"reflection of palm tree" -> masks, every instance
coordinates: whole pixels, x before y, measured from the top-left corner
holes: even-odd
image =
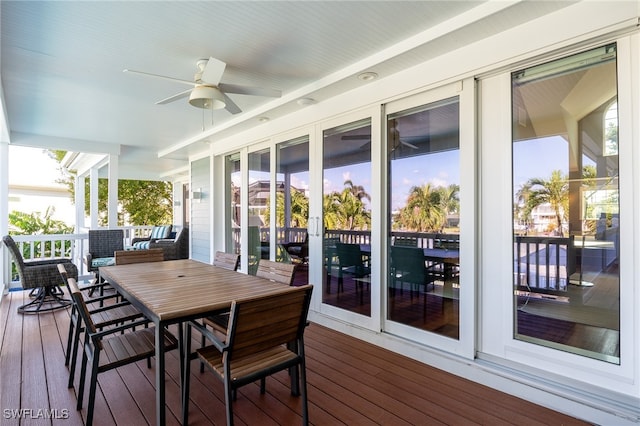
[[[401,209],[399,215],[399,221],[405,228],[421,232],[438,231],[442,229],[446,222],[446,212],[443,208],[443,191],[439,188],[432,187],[430,183],[425,185],[412,187],[408,196],[406,206]]]
[[[439,189],[441,193],[441,203],[443,211],[447,214],[455,213],[459,212],[460,203],[459,202],[459,193],[460,187],[456,184],[451,184],[446,187],[440,187]]]
[[[291,197],[290,202],[290,224],[285,224],[284,197],[284,192],[280,191],[276,193],[276,226],[281,227],[289,226],[294,227],[306,227],[308,218],[309,208],[309,201],[302,191],[296,190],[293,186],[290,190]],[[265,212],[265,223],[270,224],[271,211],[270,200],[268,200]]]
[[[370,222],[370,212],[366,209],[362,200],[366,199],[370,200],[370,195],[365,191],[363,186],[358,185],[354,185],[352,181],[348,180],[344,182],[345,188],[339,193],[335,191],[324,196],[323,203],[325,228],[330,229],[346,229],[350,230],[357,229],[363,229],[369,226]]]
[[[554,212],[558,231],[561,237],[563,235],[562,224],[563,219],[565,219],[568,212],[569,187],[567,177],[562,175],[561,170],[554,170],[551,175],[550,179],[546,180],[541,178],[532,178],[527,181],[516,194],[519,204],[524,205],[524,213],[525,217],[529,217],[532,211],[537,207],[544,204],[549,204]]]

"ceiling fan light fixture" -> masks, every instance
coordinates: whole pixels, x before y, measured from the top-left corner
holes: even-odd
[[[204,85],[199,85],[192,90],[189,99],[189,103],[197,108],[210,109],[220,109],[225,108],[226,104],[223,95],[217,87]]]

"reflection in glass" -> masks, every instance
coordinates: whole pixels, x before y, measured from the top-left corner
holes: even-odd
[[[389,246],[387,316],[390,320],[457,339],[459,338],[459,190],[459,98],[453,98],[387,116],[387,146],[389,174],[389,207],[390,233],[387,238]]]
[[[267,213],[267,208],[270,195],[270,151],[268,148],[255,152],[248,153],[248,170],[249,174],[248,193],[248,240],[249,248],[248,252],[249,256],[248,271],[250,275],[255,275],[257,268],[260,259],[269,259],[269,223]]]
[[[241,208],[241,194],[240,190],[241,186],[240,158],[239,153],[236,153],[225,156],[225,203],[228,213],[225,218],[226,242],[225,251],[240,254],[241,244],[240,240]]]
[[[325,270],[323,286],[323,302],[332,305],[367,316],[371,316],[370,270],[371,182],[371,120],[368,119],[323,131],[323,216],[324,230],[323,251],[325,263]]]
[[[616,45],[610,45],[517,72],[512,74],[513,140],[514,330],[516,339],[619,364],[620,344],[619,205],[616,58]]]
[[[276,210],[275,217],[278,240],[276,261],[297,263],[294,278],[294,284],[308,284],[308,264],[309,260],[307,227],[309,216],[309,140],[308,135],[300,138],[278,144],[276,148],[276,177],[277,181],[276,196]]]

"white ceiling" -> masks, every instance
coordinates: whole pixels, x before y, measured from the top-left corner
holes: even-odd
[[[319,101],[363,83],[354,76],[364,71],[375,71],[383,77],[480,38],[486,37],[570,4],[566,1],[235,1],[117,1],[5,1],[0,2],[1,24],[1,79],[10,144],[120,154],[120,175],[126,177],[129,172],[147,167],[157,176],[185,165],[190,141],[196,141],[203,131],[218,127],[233,131],[259,125],[258,116],[265,115],[273,118],[299,107],[296,100],[309,96]],[[229,95],[244,112],[233,116],[225,110],[206,111],[192,107],[185,98],[167,105],[154,105],[157,101],[189,88],[178,83],[121,72],[127,68],[191,80],[196,70],[196,60],[211,56],[228,63],[221,82],[279,89],[284,94],[278,99],[241,95]]]

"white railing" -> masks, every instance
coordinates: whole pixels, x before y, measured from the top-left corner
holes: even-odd
[[[77,267],[80,281],[92,279],[93,275],[88,272],[84,259],[88,251],[88,233],[81,233],[77,234],[52,234],[30,235],[12,235],[25,260],[48,259],[59,257],[70,258]],[[6,288],[20,288],[20,282],[12,279],[12,259],[7,250],[3,249],[5,254],[2,258],[4,275],[1,280]],[[124,232],[124,247],[131,245],[132,238],[148,235],[153,226],[131,226],[121,228]]]

